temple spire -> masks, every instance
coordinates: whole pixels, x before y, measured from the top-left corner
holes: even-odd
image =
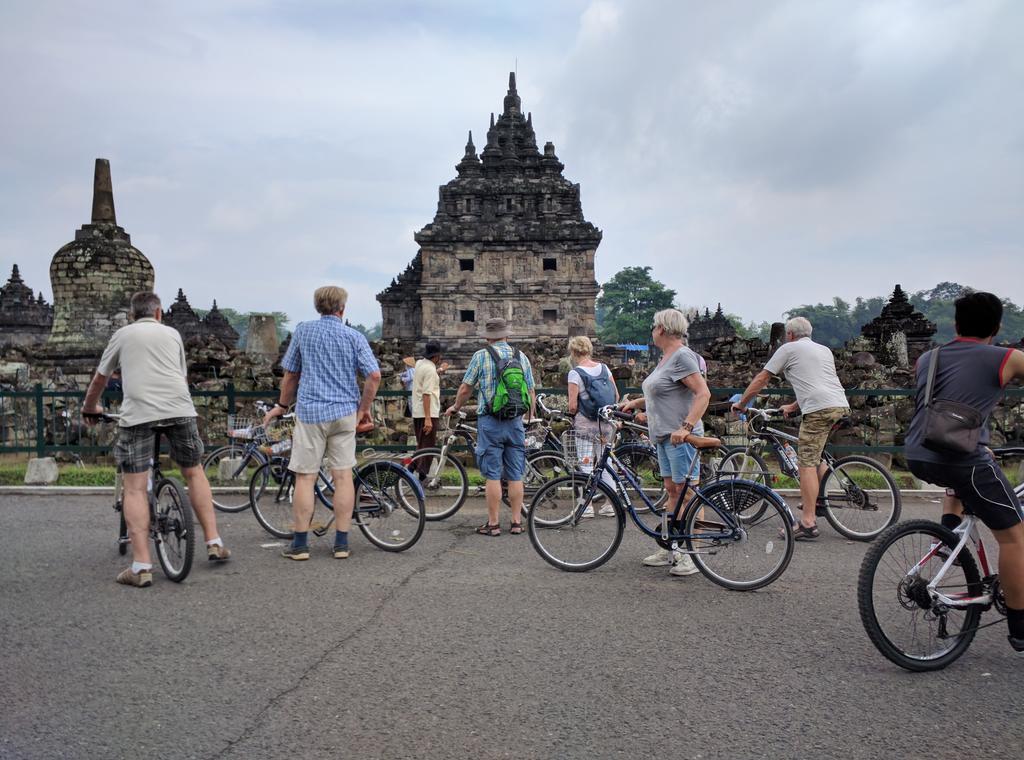
[[[522,115],[521,108],[521,100],[517,93],[516,87],[515,72],[510,72],[509,79],[509,88],[503,103],[504,108],[503,117],[517,117],[521,119]]]
[[[92,224],[116,224],[116,219],[109,160],[97,158],[95,163],[94,184],[94,193],[92,211]]]
[[[516,85],[516,76],[514,71],[509,73],[509,83],[508,94],[513,95],[517,94]]]
[[[468,139],[467,144],[465,149],[467,157],[471,156],[475,156],[475,147],[472,136],[472,132],[471,129],[468,133]]]

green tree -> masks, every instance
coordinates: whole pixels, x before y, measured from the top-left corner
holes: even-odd
[[[369,341],[379,340],[382,333],[382,323],[377,321],[372,327],[367,327],[360,323],[355,324],[347,323],[356,330],[363,334]]]
[[[651,321],[655,312],[672,307],[676,292],[650,276],[651,266],[639,267],[628,267],[620,271],[602,286],[602,291],[597,300],[598,335],[604,343],[631,343],[648,344],[650,340]]]

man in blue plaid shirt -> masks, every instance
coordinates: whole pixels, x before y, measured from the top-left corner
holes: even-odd
[[[353,468],[356,462],[355,439],[357,425],[372,424],[371,405],[381,381],[379,366],[363,334],[344,323],[343,315],[348,293],[340,287],[324,286],[314,292],[314,304],[321,317],[317,321],[300,323],[295,329],[288,349],[281,363],[284,370],[279,400],[265,418],[264,423],[284,413],[297,395],[296,420],[289,469],[296,474],[293,500],[294,536],[292,545],[281,554],[293,560],[309,559],[308,532],[314,509],[314,485],[325,453],[335,488],[333,504],[336,521],[336,532],[333,556],[340,559],[349,557],[348,537],[354,505]],[[360,394],[357,375],[364,377],[363,390]]]
[[[510,534],[522,534],[521,514],[523,503],[523,477],[525,470],[525,431],[522,417],[503,420],[487,413],[496,390],[498,381],[498,367],[485,348],[473,355],[452,406],[445,412],[446,416],[455,413],[465,404],[476,388],[478,403],[478,429],[476,453],[479,468],[486,481],[486,497],[488,509],[488,522],[477,529],[477,533],[488,536],[499,536],[501,532],[499,521],[501,498],[501,482],[503,475],[508,482],[508,492],[512,515]],[[502,361],[512,357],[516,350],[506,341],[509,331],[504,319],[495,319],[486,321],[484,337]],[[529,359],[520,352],[518,357],[530,395],[530,418],[534,418],[535,402],[535,386]]]

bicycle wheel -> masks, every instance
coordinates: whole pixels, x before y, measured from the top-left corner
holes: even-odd
[[[655,508],[663,507],[667,498],[667,493],[665,489],[657,454],[653,447],[640,443],[631,443],[621,445],[614,450],[615,455],[630,471],[638,480],[645,494]],[[645,504],[641,503],[634,506],[638,513],[649,511]],[[654,510],[660,514],[660,509]]]
[[[767,487],[744,480],[728,479],[719,481],[700,489],[687,505],[683,518],[687,545],[696,566],[711,581],[730,590],[747,591],[761,588],[776,580],[787,568],[793,553],[792,516],[782,500]]]
[[[415,544],[422,534],[425,523],[425,507],[418,479],[402,466],[390,461],[375,461],[365,465],[357,470],[353,519],[367,540],[385,551],[397,552],[406,550]],[[415,509],[409,509],[413,494]]]
[[[567,475],[572,471],[562,454],[547,450],[539,450],[527,454],[523,480],[523,515],[527,516],[533,498],[542,486],[553,479]],[[507,482],[502,480],[502,500],[506,505],[510,506],[507,490]]]
[[[294,476],[279,463],[271,461],[263,464],[254,472],[249,485],[249,498],[252,510],[258,522],[268,533],[277,538],[288,539],[293,537],[292,522],[293,518],[292,499],[294,488]]]
[[[841,458],[831,463],[820,485],[819,499],[825,508],[825,516],[836,531],[849,539],[865,541],[872,539],[898,520],[901,512],[901,498],[900,491],[890,473],[882,465],[867,457],[854,455]]]
[[[623,510],[613,492],[602,483],[595,483],[596,488],[588,497],[586,493],[588,478],[580,472],[548,481],[535,495],[526,522],[532,545],[545,561],[562,570],[572,572],[588,571],[605,563],[616,551],[623,537],[625,520]],[[602,495],[606,503],[614,505],[615,515],[608,517],[599,516],[592,502],[598,494]],[[588,507],[592,508],[594,517],[583,517]]]
[[[244,446],[237,444],[230,444],[216,449],[205,457],[203,467],[212,491],[214,507],[220,511],[230,513],[240,512],[250,507],[249,494],[249,484],[256,469],[266,460],[259,454],[246,455]]]
[[[718,478],[738,478],[755,482],[770,488],[773,482],[771,473],[763,459],[752,447],[745,449],[736,449],[730,452],[722,459],[717,471]]]
[[[971,644],[981,613],[980,607],[954,608],[939,608],[926,588],[945,561],[945,557],[931,552],[937,542],[948,547],[941,553],[947,556],[958,543],[954,533],[938,524],[925,520],[914,520],[889,527],[871,544],[863,559],[858,580],[858,606],[862,623],[869,637],[878,650],[893,663],[912,671],[928,671],[942,669],[960,657]],[[962,592],[972,596],[981,594],[980,576],[973,556],[966,548],[958,557],[959,565],[952,565],[939,586],[948,597]]]
[[[419,480],[423,490],[425,517],[426,521],[440,521],[453,515],[463,506],[468,493],[468,478],[462,463],[438,448],[425,448],[414,452],[412,456],[403,461],[407,469]],[[402,496],[402,503],[405,508],[415,511],[418,497],[416,491],[402,488],[400,483],[399,492]]]
[[[123,506],[118,508],[119,516],[118,552],[122,556],[126,555],[129,539],[127,532],[127,527],[125,517],[123,511]]]
[[[192,507],[184,488],[175,480],[164,478],[157,483],[153,496],[155,517],[153,528],[155,535],[156,551],[161,566],[167,578],[175,582],[182,582],[190,571],[193,559],[195,534]]]

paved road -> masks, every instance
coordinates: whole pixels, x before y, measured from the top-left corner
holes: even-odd
[[[631,528],[617,557],[589,574],[563,574],[538,559],[525,536],[492,538],[472,536],[478,509],[427,528],[421,543],[403,555],[385,555],[354,533],[352,560],[333,561],[323,538],[311,562],[287,562],[249,514],[225,516],[221,526],[237,556],[225,567],[198,567],[183,585],[174,585],[157,573],[154,587],[141,591],[112,583],[121,563],[111,540],[116,525],[106,497],[7,496],[0,497],[0,750],[2,758],[276,758],[280,757],[433,758],[755,757],[947,758],[1019,756],[1024,737],[1020,708],[1024,663],[1011,658],[1001,625],[981,632],[965,657],[941,674],[912,675],[888,664],[867,641],[855,609],[853,581],[864,549],[825,529],[817,544],[800,546],[786,575],[766,590],[745,594],[721,590],[699,575],[678,579],[636,561],[651,549]],[[936,505],[920,500],[904,509],[907,516],[931,515]]]

